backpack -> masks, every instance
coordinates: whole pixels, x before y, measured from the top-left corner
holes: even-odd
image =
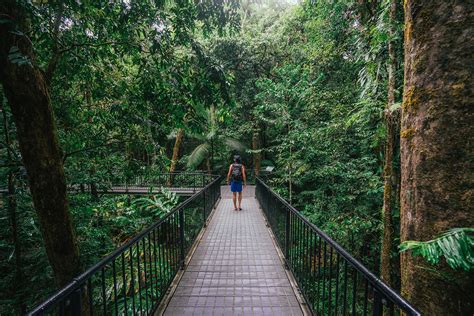
[[[233,163],[235,164],[232,164],[232,174],[231,174],[233,182],[234,181],[242,181],[243,179],[242,168],[242,164],[237,163]]]

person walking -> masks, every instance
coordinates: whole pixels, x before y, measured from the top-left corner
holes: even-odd
[[[244,165],[242,163],[240,156],[236,155],[234,158],[234,163],[230,165],[229,170],[227,176],[227,184],[229,184],[229,180],[231,180],[230,185],[231,183],[231,191],[233,194],[233,202],[235,211],[242,210],[241,206],[242,198],[242,184],[246,187],[246,174]],[[237,192],[238,194],[238,208],[237,205]]]

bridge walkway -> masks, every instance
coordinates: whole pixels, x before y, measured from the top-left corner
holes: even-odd
[[[227,187],[222,187],[222,198],[215,212],[172,297],[163,315],[304,315],[284,268],[255,196],[255,186],[248,186],[244,192],[242,211],[234,211],[231,193]]]

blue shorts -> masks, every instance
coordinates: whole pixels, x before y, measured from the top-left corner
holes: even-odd
[[[232,181],[231,184],[231,191],[234,192],[242,192],[242,182],[238,181]]]

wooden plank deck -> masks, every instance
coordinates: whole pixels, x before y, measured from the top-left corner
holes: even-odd
[[[243,211],[234,211],[230,193],[228,187],[222,187],[222,198],[205,233],[189,263],[164,313],[166,315],[304,315],[281,261],[254,194],[255,187],[249,186],[244,193],[244,199],[242,205]]]

